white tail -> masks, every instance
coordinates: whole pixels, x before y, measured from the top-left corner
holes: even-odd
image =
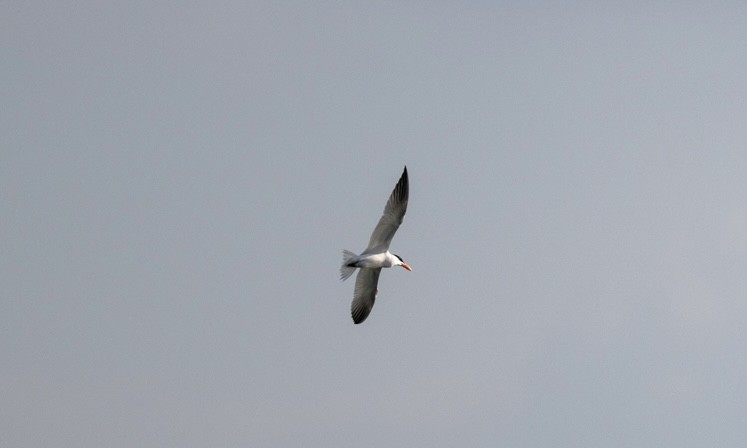
[[[354,253],[347,250],[343,250],[343,260],[342,264],[340,268],[340,279],[343,281],[350,277],[355,271],[355,267],[348,266],[349,262],[355,261],[358,256]]]

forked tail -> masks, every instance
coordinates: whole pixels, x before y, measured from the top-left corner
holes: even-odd
[[[356,267],[347,265],[354,261],[358,258],[356,254],[347,250],[343,250],[343,260],[342,264],[340,268],[340,279],[343,281],[350,277],[355,271]]]

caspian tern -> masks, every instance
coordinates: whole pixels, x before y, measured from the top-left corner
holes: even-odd
[[[356,268],[360,268],[356,281],[351,309],[352,318],[355,324],[360,324],[367,318],[371,311],[375,301],[379,276],[382,268],[400,266],[411,272],[412,268],[397,255],[389,252],[389,247],[395,233],[402,222],[407,208],[409,192],[409,186],[407,168],[405,167],[403,173],[390,196],[381,217],[370,238],[368,246],[362,254],[358,255],[343,249],[343,261],[340,271],[340,278],[344,281],[352,275]]]

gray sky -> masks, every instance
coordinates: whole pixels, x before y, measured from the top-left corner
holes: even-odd
[[[172,2],[17,2],[5,2],[0,15],[0,248],[0,445],[11,447],[399,446],[644,447],[745,446],[747,395],[747,51],[747,9],[720,2],[565,3],[334,2],[200,3]],[[411,179],[409,211],[391,247],[415,268],[383,271],[376,306],[365,324],[354,326],[349,314],[353,283],[337,279],[341,249],[362,250],[405,163]]]

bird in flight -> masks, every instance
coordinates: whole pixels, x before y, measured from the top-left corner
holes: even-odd
[[[343,260],[340,270],[340,278],[344,281],[352,275],[357,267],[359,271],[356,280],[351,310],[352,317],[355,324],[360,324],[369,316],[375,301],[379,276],[382,268],[400,266],[409,271],[413,269],[399,256],[389,252],[389,247],[393,237],[402,222],[407,208],[409,192],[409,184],[406,166],[388,200],[383,213],[377,225],[371,235],[368,247],[359,255],[343,249]]]

